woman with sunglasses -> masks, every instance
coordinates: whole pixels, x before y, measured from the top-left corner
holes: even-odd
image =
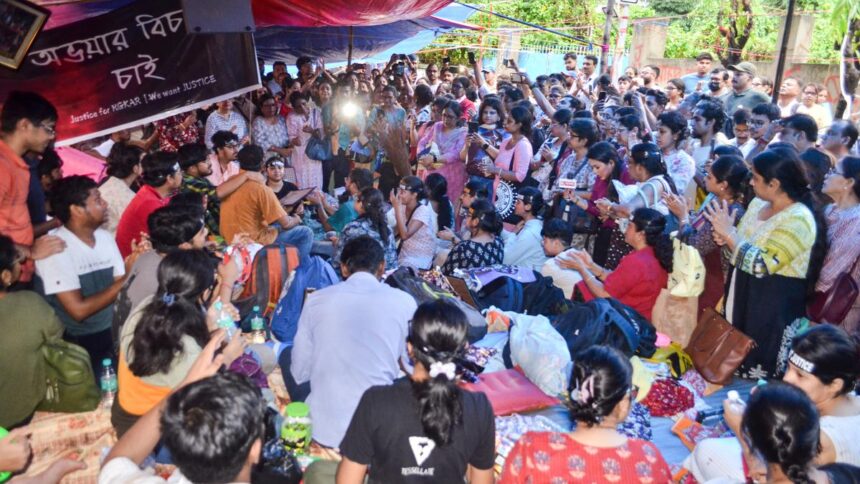
[[[419,168],[425,169],[427,174],[438,173],[445,177],[448,182],[448,199],[456,199],[462,191],[467,179],[466,167],[460,158],[460,153],[465,143],[467,130],[458,126],[462,111],[459,104],[451,99],[441,110],[441,121],[434,124],[418,142],[418,153],[422,153],[418,159]],[[434,144],[438,149],[438,154],[431,148]]]
[[[468,215],[464,222],[470,232],[470,238],[459,242],[452,248],[442,268],[443,273],[450,275],[457,269],[466,269],[492,266],[503,263],[504,253],[504,243],[500,236],[503,224],[493,205],[488,200],[480,199],[474,201],[468,209]]]
[[[217,320],[222,316],[210,302],[220,291],[215,275],[216,267],[211,257],[202,249],[178,250],[166,256],[158,266],[158,288],[154,295],[143,300],[132,313],[122,328],[119,340],[118,380],[119,392],[112,409],[111,421],[120,436],[132,426],[137,419],[156,405],[180,383],[210,338],[210,333],[217,329]],[[224,349],[225,364],[228,365],[244,352],[244,338],[234,336]],[[239,313],[228,303],[223,303],[223,310],[236,317]]]
[[[825,292],[831,289],[841,274],[849,271],[855,283],[860,284],[860,249],[860,158],[849,156],[839,161],[825,179],[823,192],[835,202],[825,208],[825,217],[827,221],[828,251],[815,290],[819,292]],[[841,324],[850,334],[860,329],[860,299],[853,301],[853,307],[842,321],[826,321],[835,324]]]
[[[409,176],[402,179],[398,189],[391,192],[390,201],[395,221],[395,234],[399,240],[398,255],[398,265],[412,267],[416,269],[429,269],[433,261],[437,243],[435,229],[437,225],[435,213],[427,202],[426,188],[421,179],[415,176]]]
[[[633,370],[628,359],[616,349],[606,346],[593,346],[575,358],[569,386],[570,398],[568,405],[575,427],[571,433],[541,432],[528,432],[521,437],[507,457],[501,479],[502,484],[585,481],[597,483],[621,483],[640,482],[671,483],[671,473],[659,450],[650,442],[626,437],[616,429],[627,417],[639,391],[632,383]]]

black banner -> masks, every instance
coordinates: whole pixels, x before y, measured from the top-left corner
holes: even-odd
[[[237,95],[252,89],[260,83],[252,35],[248,33],[224,34],[187,34],[180,0],[148,0],[136,2],[108,13],[41,33],[17,72],[0,67],[0,101],[12,90],[38,91],[58,108],[57,145],[73,143],[189,110],[201,104]]]

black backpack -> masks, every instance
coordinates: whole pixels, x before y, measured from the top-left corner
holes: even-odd
[[[611,298],[597,299],[573,307],[567,312],[557,317],[553,324],[557,331],[565,338],[572,358],[594,345],[607,345],[618,349],[629,357],[635,354],[645,357],[651,356],[655,352],[656,330],[648,321],[631,308]]]

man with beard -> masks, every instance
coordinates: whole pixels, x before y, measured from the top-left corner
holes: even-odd
[[[242,185],[248,181],[265,184],[265,177],[259,172],[248,171],[242,172],[230,178],[220,185],[216,187],[206,178],[212,174],[212,161],[208,156],[208,151],[204,145],[199,143],[182,146],[179,150],[179,161],[183,174],[182,186],[181,190],[199,193],[205,196],[206,202],[206,211],[205,220],[206,226],[210,233],[220,237],[220,229],[219,225],[221,201],[237,190]]]
[[[93,369],[100,368],[103,359],[112,359],[113,349],[111,330],[115,301],[130,269],[140,252],[137,247],[124,262],[116,243],[111,235],[101,227],[107,216],[107,204],[101,197],[98,187],[94,181],[84,176],[72,176],[58,180],[51,194],[51,205],[56,216],[64,225],[53,233],[65,241],[66,249],[62,252],[36,262],[36,270],[41,279],[40,291],[54,308],[65,328],[64,339],[81,346],[88,351]]]

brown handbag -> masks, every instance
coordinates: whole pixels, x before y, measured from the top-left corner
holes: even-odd
[[[812,301],[807,307],[807,312],[811,321],[841,325],[856,301],[860,290],[852,275],[860,259],[859,257],[848,271],[842,272],[827,291],[822,292],[816,291]]]
[[[713,308],[705,308],[692,334],[688,345],[685,350],[690,356],[696,369],[706,381],[717,384],[726,384],[730,382],[735,371],[742,363],[755,344],[753,340],[732,325]]]

